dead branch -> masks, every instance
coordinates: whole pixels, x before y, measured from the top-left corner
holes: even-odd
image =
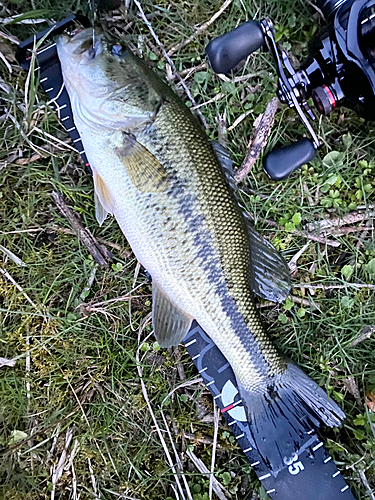
[[[103,245],[100,244],[94,237],[88,228],[83,227],[78,217],[71,208],[69,208],[64,199],[60,194],[54,191],[52,195],[57,207],[63,216],[67,218],[74,231],[82,243],[93,257],[96,263],[102,266],[107,266],[108,262],[112,261],[113,257],[112,253]]]
[[[301,230],[293,230],[295,231],[291,231],[291,233],[296,235],[301,236],[316,242],[328,245],[333,247],[337,247],[340,246],[340,243],[336,241],[332,240],[329,239],[324,236],[320,236],[316,234]],[[267,219],[263,219],[264,223],[271,227],[274,227],[281,230],[285,230],[285,227],[280,225],[274,221]]]
[[[370,219],[375,216],[375,212],[369,212],[365,213],[361,212],[351,212],[347,214],[345,214],[341,217],[338,217],[330,219],[325,219],[315,222],[308,224],[307,229],[310,231],[319,231],[319,234],[323,234],[333,227],[340,228],[343,226],[350,225]]]
[[[16,360],[12,359],[9,359],[0,357],[0,367],[4,366],[13,367],[15,366]]]
[[[274,97],[268,104],[264,113],[258,117],[254,125],[252,136],[248,145],[248,151],[244,160],[241,166],[236,173],[234,177],[237,183],[241,182],[249,173],[255,164],[256,161],[260,155],[267,141],[274,123],[275,116],[278,106],[278,98]]]
[[[357,288],[362,288],[366,289],[375,290],[375,285],[371,284],[348,283],[344,285],[321,285],[323,284],[316,285],[301,283],[303,284],[293,284],[294,289],[295,288],[305,288],[315,290],[321,289],[323,290],[344,289],[352,287]]]
[[[211,474],[209,470],[200,458],[191,451],[187,451],[187,455],[192,461],[198,470],[204,475],[211,476]],[[213,474],[212,485],[213,489],[217,496],[221,500],[226,500],[231,497],[230,493],[223,487]]]

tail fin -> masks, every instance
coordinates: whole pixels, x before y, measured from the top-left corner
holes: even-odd
[[[306,434],[322,425],[332,427],[341,425],[345,415],[333,400],[329,399],[325,392],[297,366],[289,361],[285,374],[272,376],[264,392],[255,393],[245,389],[241,383],[237,384],[244,404],[251,433],[260,454],[271,471],[277,473],[291,463],[306,438]]]

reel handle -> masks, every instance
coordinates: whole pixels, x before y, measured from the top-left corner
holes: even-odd
[[[223,35],[216,38],[210,42],[206,48],[206,53],[210,63],[215,73],[226,74],[234,68],[239,62],[264,45],[265,41],[265,36],[261,23],[253,20],[245,23],[239,26],[235,29]]]
[[[315,158],[317,150],[315,144],[310,140],[306,138],[281,148],[272,151],[266,156],[263,167],[265,172],[271,180],[276,181],[284,180],[290,176],[290,174],[305,164],[311,161]]]

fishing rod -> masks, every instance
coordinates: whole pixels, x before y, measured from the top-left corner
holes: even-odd
[[[262,484],[267,494],[274,500],[293,500],[297,498],[304,500],[355,500],[343,477],[313,428],[305,434],[302,444],[290,463],[282,470],[275,473],[263,459],[255,444],[246,418],[245,409],[240,398],[236,380],[232,367],[216,345],[195,320],[183,342],[195,365],[232,431],[236,439]],[[74,122],[69,96],[63,84],[61,68],[53,38],[66,30],[74,30],[78,25],[85,28],[92,25],[86,17],[74,14],[61,21],[18,45],[17,59],[24,70],[28,70],[33,61],[31,53],[39,41],[42,45],[36,49],[35,70],[38,74],[40,83],[54,107],[60,121],[72,139],[74,146],[89,170],[90,167],[82,141]]]
[[[375,0],[316,0],[315,4],[322,13],[327,23],[325,29],[309,43],[309,57],[296,70],[285,51],[279,49],[274,36],[275,31],[271,20],[266,18],[261,21],[252,20],[211,41],[206,48],[208,59],[214,71],[219,74],[228,74],[243,60],[260,48],[266,48],[272,55],[278,76],[278,85],[277,94],[281,102],[296,111],[311,138],[306,138],[269,153],[264,159],[264,170],[271,179],[277,181],[285,179],[298,168],[314,159],[320,143],[312,124],[317,115],[328,116],[333,110],[342,106],[352,109],[360,116],[368,120],[375,120]]]

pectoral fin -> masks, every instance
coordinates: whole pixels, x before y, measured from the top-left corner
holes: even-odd
[[[160,346],[165,348],[169,347],[176,346],[184,339],[190,328],[193,318],[187,315],[174,305],[171,301],[157,285],[153,281],[153,309],[152,313],[153,317],[153,321],[154,333]]]
[[[94,191],[95,209],[96,219],[101,227],[108,214],[114,214],[114,201],[112,196],[102,178],[96,171],[93,167],[92,169],[93,173],[94,185]]]
[[[290,291],[290,276],[288,266],[283,258],[270,242],[258,233],[248,220],[248,231],[251,247],[251,288],[258,296],[274,302],[284,302]]]
[[[126,169],[131,180],[138,190],[144,192],[161,192],[167,190],[168,180],[167,172],[158,160],[148,149],[138,142],[134,136],[129,134],[124,134],[124,145],[120,148],[116,148],[116,153]]]

